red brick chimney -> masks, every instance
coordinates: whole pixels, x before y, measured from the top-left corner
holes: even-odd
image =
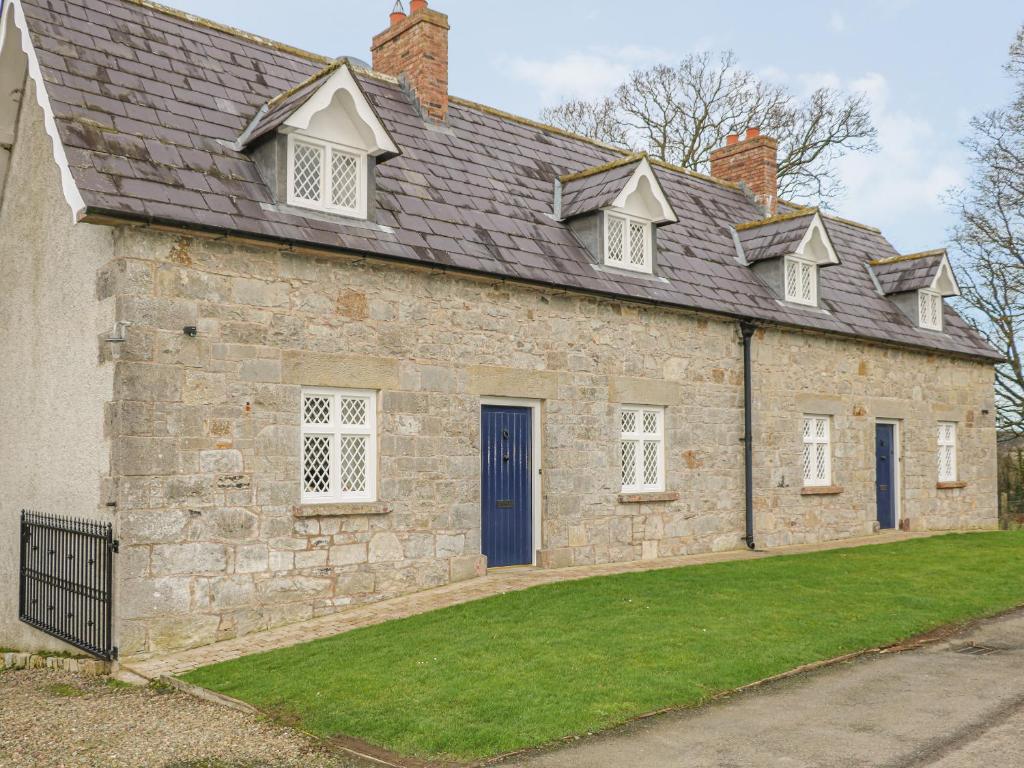
[[[722,180],[745,183],[753,193],[755,197],[768,211],[770,215],[774,215],[777,209],[778,186],[777,181],[777,140],[760,134],[759,128],[747,128],[745,139],[741,141],[737,134],[730,134],[727,138],[726,145],[715,150],[710,155],[711,175]]]
[[[448,39],[449,25],[447,16],[429,8],[427,0],[412,0],[409,15],[405,15],[400,0],[391,15],[391,27],[374,37],[371,46],[374,70],[397,77],[404,76],[415,93],[423,113],[438,121],[446,121],[448,108]]]

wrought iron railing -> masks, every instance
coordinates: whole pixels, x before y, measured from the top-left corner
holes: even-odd
[[[116,659],[117,651],[112,638],[112,585],[113,557],[118,547],[111,524],[23,511],[21,515],[20,552],[19,620],[104,660]]]

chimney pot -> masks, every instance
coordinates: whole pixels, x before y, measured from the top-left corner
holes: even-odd
[[[758,127],[748,127],[746,131],[746,139],[754,138],[760,135],[760,131]]]
[[[391,27],[373,38],[371,48],[373,59],[373,69],[384,74],[402,78],[413,91],[422,115],[441,122],[446,122],[449,102],[448,89],[448,41],[449,27],[447,15],[428,8],[427,0],[412,0],[409,15],[405,15],[400,0],[391,15]]]
[[[739,141],[739,135],[734,133],[728,135],[726,140],[727,146],[736,145]]]

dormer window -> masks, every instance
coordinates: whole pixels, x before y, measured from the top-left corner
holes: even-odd
[[[819,270],[840,263],[824,222],[818,210],[810,207],[735,226],[738,258],[755,272],[772,291],[780,302],[821,309],[819,285]]]
[[[869,270],[880,293],[891,298],[909,320],[919,328],[934,331],[944,331],[944,297],[960,296],[960,290],[945,250],[939,249],[919,253],[891,256],[869,262]]]
[[[785,301],[812,306],[817,306],[817,266],[811,262],[793,257],[785,257]]]
[[[656,226],[678,222],[677,217],[647,157],[643,155],[631,155],[606,164],[561,177],[555,181],[554,218],[566,222],[593,259],[595,268],[611,268],[653,274],[656,257]]]
[[[605,264],[614,267],[650,273],[652,269],[652,223],[630,216],[610,212],[605,214]]]
[[[359,218],[366,218],[366,154],[340,145],[291,133],[288,137],[288,204],[307,207]]]
[[[929,290],[920,290],[918,299],[919,301],[919,325],[923,328],[933,330],[941,331],[943,327],[943,313],[942,309],[943,301],[942,297],[939,293]]]
[[[311,209],[350,218],[373,219],[373,177],[377,165],[399,155],[399,149],[376,113],[346,60],[338,60],[305,81],[277,95],[262,106],[235,143],[236,150],[250,152],[276,204],[282,207],[282,213],[296,214],[295,208]]]

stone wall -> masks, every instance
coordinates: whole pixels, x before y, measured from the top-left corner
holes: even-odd
[[[102,278],[103,295],[116,298],[119,317],[134,323],[116,361],[115,401],[111,408],[121,545],[117,606],[120,646],[127,656],[197,645],[474,575],[480,562],[479,417],[481,397],[508,396],[542,400],[543,515],[541,565],[553,567],[732,549],[743,545],[742,351],[734,322],[363,259],[285,252],[134,228],[116,230],[114,263]],[[869,534],[874,520],[874,418],[905,418],[905,515],[916,528],[993,527],[996,521],[992,366],[772,328],[755,338],[757,540],[767,545]],[[325,517],[299,505],[299,397],[301,385],[379,389],[379,504],[329,510]],[[680,498],[649,503],[619,503],[618,407],[622,403],[666,405],[667,487]],[[807,498],[800,493],[800,417],[803,412],[834,412],[837,495]],[[941,413],[961,419],[961,490],[935,488],[934,420]],[[181,332],[189,324],[200,329],[195,339]]]
[[[113,253],[111,231],[101,227],[73,226],[70,208],[61,194],[60,178],[50,140],[42,128],[42,113],[31,82],[24,93],[10,168],[0,207],[0,347],[5,355],[0,370],[0,646],[31,650],[66,650],[67,646],[17,621],[19,512],[26,507],[40,512],[110,520],[110,510],[103,505],[101,489],[109,468],[109,452],[104,427],[104,408],[112,393],[112,367],[101,363],[99,337],[109,335],[113,322],[113,303],[96,300],[97,273]]]

